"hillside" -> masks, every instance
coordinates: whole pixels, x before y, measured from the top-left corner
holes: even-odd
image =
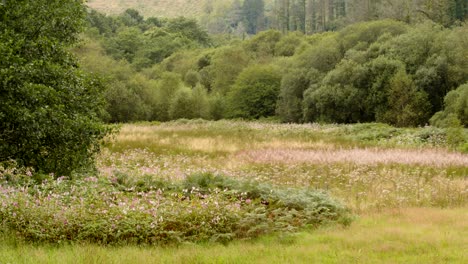
[[[88,6],[101,12],[108,14],[118,14],[129,8],[135,9],[141,12],[145,16],[154,16],[175,17],[179,16],[194,17],[199,16],[202,12],[205,0],[124,0],[88,0]]]

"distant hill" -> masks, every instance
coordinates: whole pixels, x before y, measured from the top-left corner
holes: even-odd
[[[129,8],[132,8],[137,10],[146,17],[152,16],[165,17],[176,17],[180,16],[191,17],[199,17],[202,13],[205,0],[88,0],[88,6],[101,12],[108,14],[118,14]]]

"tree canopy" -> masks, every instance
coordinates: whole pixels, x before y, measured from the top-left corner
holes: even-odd
[[[15,160],[19,165],[32,167],[44,173],[54,173],[58,176],[66,175],[91,163],[93,156],[99,149],[99,142],[108,132],[100,120],[104,104],[102,93],[102,85],[94,78],[84,73],[77,65],[68,48],[77,41],[78,34],[81,30],[86,13],[82,1],[68,0],[30,0],[10,1],[6,0],[0,6],[0,161]]]

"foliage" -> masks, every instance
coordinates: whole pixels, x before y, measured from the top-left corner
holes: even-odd
[[[270,18],[278,6],[265,2],[273,13],[266,12],[264,22],[269,25],[282,24],[282,32],[277,30],[266,30],[248,38],[236,31],[243,25],[242,3],[238,1],[219,3],[208,1],[204,7],[209,16],[231,11],[227,26],[209,24],[233,35],[215,37],[222,42],[206,42],[205,34],[189,34],[201,30],[192,21],[181,19],[139,19],[135,11],[114,17],[98,16],[90,12],[96,27],[106,22],[101,38],[91,37],[97,43],[102,43],[108,53],[116,58],[124,58],[120,51],[109,50],[109,43],[117,43],[120,36],[128,31],[139,32],[122,45],[122,51],[127,46],[142,41],[141,47],[130,48],[125,60],[131,69],[123,75],[143,73],[148,80],[139,79],[141,89],[133,89],[132,78],[126,76],[119,85],[109,85],[111,91],[124,86],[129,90],[121,92],[130,100],[121,99],[136,113],[127,114],[127,120],[157,120],[164,121],[172,119],[167,113],[173,94],[160,92],[162,87],[154,84],[164,79],[165,73],[178,74],[178,82],[193,88],[200,84],[206,91],[206,96],[199,96],[198,105],[208,105],[216,114],[197,114],[195,118],[253,117],[244,110],[239,110],[247,96],[242,92],[252,90],[242,83],[240,74],[254,65],[276,68],[281,74],[281,84],[274,103],[267,96],[249,100],[253,101],[266,99],[264,103],[256,102],[261,108],[265,105],[275,106],[275,112],[269,110],[262,114],[288,122],[336,122],[340,123],[381,122],[399,126],[417,126],[427,124],[431,116],[442,110],[444,97],[451,91],[468,81],[468,66],[465,58],[468,42],[467,25],[463,24],[449,28],[427,21],[417,24],[409,24],[405,16],[415,10],[404,10],[405,5],[399,2],[394,7],[374,3],[357,15],[355,8],[362,4],[354,1],[352,6],[343,5],[345,1],[334,1],[336,5],[328,11],[335,13],[333,20],[320,22],[324,15],[319,12],[303,14],[302,4],[309,5],[308,1],[293,1],[289,3],[290,10],[281,10],[293,17],[300,16],[286,25],[283,17]],[[346,22],[348,15],[357,21],[369,19],[367,12],[378,17],[383,7],[394,11],[381,15],[386,18],[401,12],[401,21],[386,19],[352,24],[337,31],[310,35],[302,34],[332,28]],[[302,17],[312,15],[322,15],[314,22],[301,22]],[[137,17],[130,23],[122,24],[121,20],[129,16]],[[208,23],[222,22],[205,16],[202,20]],[[304,31],[285,34],[293,28]],[[343,7],[352,9],[351,13],[343,12]],[[284,8],[288,1],[278,1]],[[114,122],[123,118],[111,118]],[[116,99],[109,104],[115,105]],[[245,6],[256,1],[249,1]]]
[[[211,76],[211,82],[212,90],[226,96],[230,89],[230,86],[234,84],[239,73],[247,66],[249,62],[249,58],[246,53],[242,48],[238,47],[223,47],[218,50],[211,58],[211,63],[209,67],[209,73]]]
[[[20,166],[29,166],[46,173],[53,172],[58,176],[69,175],[74,171],[92,164],[93,157],[99,150],[99,143],[108,132],[101,122],[104,103],[102,95],[103,87],[98,79],[86,74],[79,69],[73,56],[68,52],[68,48],[77,41],[77,35],[82,28],[85,14],[84,7],[80,1],[44,1],[24,1],[20,4],[10,1],[4,1],[0,8],[0,78],[2,82],[0,93],[0,161],[16,160]]]
[[[428,120],[428,115],[430,107],[427,94],[423,91],[418,91],[411,78],[405,73],[400,71],[390,80],[388,98],[388,109],[385,115],[385,120],[389,123],[397,126],[404,127],[422,125]]]
[[[277,113],[280,117],[283,122],[301,122],[303,118],[303,113],[302,109],[304,89],[309,86],[310,82],[306,71],[302,69],[294,69],[284,75],[281,81],[281,85],[278,102],[277,103]]]
[[[137,69],[147,68],[161,62],[176,52],[184,49],[202,47],[206,47],[210,45],[211,41],[206,31],[201,28],[195,20],[182,17],[171,19],[160,19],[152,17],[145,20],[137,10],[129,9],[117,16],[105,16],[94,11],[88,11],[88,21],[89,25],[88,34],[92,36],[93,28],[97,29],[98,34],[105,37],[103,43],[107,54],[118,60],[124,59],[131,64]]]
[[[58,243],[69,242],[92,242],[102,244],[142,243],[147,244],[171,244],[185,242],[198,242],[209,241],[225,243],[236,238],[253,238],[263,234],[275,232],[290,232],[306,227],[315,227],[325,223],[334,222],[349,224],[351,219],[347,209],[323,193],[311,190],[275,188],[271,185],[240,181],[210,174],[196,174],[179,183],[170,183],[162,181],[149,181],[129,182],[119,175],[114,179],[96,178],[91,177],[80,180],[70,180],[62,178],[56,180],[50,179],[39,185],[20,188],[14,186],[7,179],[20,177],[27,182],[29,177],[18,173],[13,174],[2,168],[0,175],[2,192],[0,196],[4,205],[0,210],[0,217],[3,228],[16,233],[19,238],[29,241]]]
[[[431,120],[431,124],[441,127],[450,127],[454,124],[458,123],[463,126],[468,128],[468,84],[465,84],[452,91],[447,94],[444,100],[445,106],[444,110],[435,114]]]
[[[277,99],[280,87],[281,77],[277,69],[270,66],[253,65],[243,70],[236,81],[236,82],[232,89],[228,95],[230,117],[239,117],[251,119],[257,119],[261,117],[265,117],[272,116],[275,112]]]

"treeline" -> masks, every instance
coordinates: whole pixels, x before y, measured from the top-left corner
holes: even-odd
[[[90,27],[87,32],[93,39],[98,39],[108,54],[117,60],[126,60],[138,69],[149,67],[156,63],[160,62],[178,50],[187,49],[193,49],[207,47],[211,45],[208,33],[200,27],[198,23],[192,19],[187,19],[182,17],[173,19],[158,18],[152,17],[145,19],[137,10],[129,9],[120,15],[116,16],[106,16],[94,10],[89,10],[87,19]]]
[[[311,34],[325,31],[338,30],[352,23],[384,19],[392,19],[409,23],[419,22],[423,20],[430,20],[444,26],[450,26],[465,20],[468,14],[468,2],[464,0],[243,0],[231,0],[223,1],[205,0],[204,5],[204,13],[201,18],[202,25],[207,28],[210,33],[230,33],[239,35],[256,33],[264,30],[275,29],[284,33],[292,31],[299,31],[305,34]]]
[[[192,20],[181,19],[161,20],[154,18],[132,20],[132,24],[121,22],[126,16],[139,17],[131,10],[118,17],[107,17],[94,13],[90,16],[118,26],[111,30],[103,29],[91,19],[86,42],[77,51],[85,68],[106,77],[108,110],[107,120],[111,122],[164,121],[181,118],[202,118],[206,119],[239,118],[252,119],[274,117],[284,122],[332,122],[337,123],[382,122],[398,126],[415,126],[427,124],[430,120],[437,125],[468,125],[468,28],[467,24],[446,28],[430,21],[415,25],[393,20],[382,20],[354,24],[336,32],[327,32],[308,36],[299,32],[282,33],[275,30],[264,31],[245,41],[233,39],[224,45],[213,45],[214,41]],[[177,41],[181,39],[190,44],[175,46],[167,45],[166,41]],[[194,29],[200,33],[189,35]],[[150,54],[164,54],[159,57]],[[166,32],[160,35],[153,32]]]

